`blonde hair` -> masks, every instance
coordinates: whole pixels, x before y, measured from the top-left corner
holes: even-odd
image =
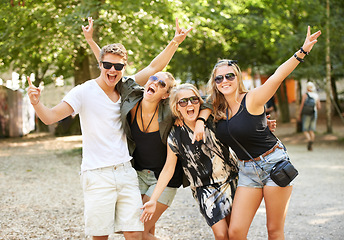
[[[180,119],[184,119],[183,118],[181,114],[177,109],[177,105],[179,100],[178,93],[183,90],[190,90],[194,92],[196,96],[200,99],[200,104],[203,104],[203,99],[202,99],[200,94],[196,87],[193,85],[188,83],[184,83],[175,87],[171,90],[169,102],[171,111],[174,116]]]
[[[115,44],[110,44],[103,47],[100,52],[100,61],[103,61],[105,55],[109,53],[121,56],[124,60],[126,65],[128,57],[128,55],[127,51],[124,46],[120,43],[113,43]]]
[[[168,78],[169,79],[171,84],[169,86],[167,90],[168,93],[172,91],[170,90],[175,87],[176,87],[177,83],[175,79],[171,73],[169,72],[162,72],[165,73]]]
[[[229,111],[229,118],[233,116],[227,102],[224,96],[218,89],[215,80],[215,74],[218,68],[224,66],[232,66],[235,74],[237,76],[238,82],[238,86],[236,94],[236,98],[237,96],[238,98],[239,94],[249,92],[246,88],[243,83],[241,70],[240,69],[236,62],[237,61],[226,59],[220,59],[215,65],[210,76],[209,80],[207,84],[207,89],[209,94],[208,99],[212,102],[213,106],[213,113],[215,121],[218,121],[222,119],[226,118],[226,109],[230,110]]]

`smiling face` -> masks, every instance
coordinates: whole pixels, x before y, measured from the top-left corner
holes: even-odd
[[[159,101],[162,99],[164,99],[168,98],[169,94],[168,90],[172,84],[171,80],[167,75],[167,74],[163,72],[159,72],[154,75],[150,77],[145,86],[144,95],[145,100],[151,99],[149,100],[155,100]]]
[[[217,68],[214,74],[214,78],[216,78],[218,76],[222,77],[222,82],[218,83],[215,83],[218,90],[220,92],[224,95],[226,96],[227,95],[235,94],[236,90],[237,92],[238,84],[238,80],[236,72],[234,70],[233,66],[224,65]],[[227,79],[226,76],[231,76],[231,74],[235,74],[235,78],[233,79]]]
[[[123,57],[119,55],[110,53],[106,53],[108,54],[105,54],[102,60],[103,61],[98,64],[101,70],[101,75],[100,77],[102,81],[102,86],[109,89],[113,89],[123,76],[125,70],[124,66],[122,70],[116,70],[114,66],[113,66],[109,69],[104,68],[104,64],[102,62],[107,62],[115,64],[116,63],[120,63],[125,64],[125,61]]]
[[[177,111],[179,111],[182,117],[186,124],[190,125],[194,125],[196,122],[200,109],[200,100],[196,101],[196,99],[200,99],[199,98],[193,90],[189,89],[181,89],[177,94],[178,98],[176,99],[178,100],[177,105]],[[185,105],[185,101],[188,104],[184,107],[180,105]],[[184,102],[184,104],[180,104],[180,102]]]

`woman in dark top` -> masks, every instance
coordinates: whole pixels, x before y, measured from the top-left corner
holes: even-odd
[[[238,188],[235,195],[231,217],[231,223],[229,227],[229,236],[230,240],[241,239],[246,239],[253,218],[264,196],[267,219],[267,227],[269,239],[284,239],[284,224],[288,205],[293,186],[279,187],[271,180],[269,173],[273,165],[280,160],[289,158],[283,145],[267,128],[264,105],[274,94],[282,82],[298,65],[313,47],[321,33],[319,31],[311,35],[309,26],[307,36],[301,49],[279,67],[276,71],[263,85],[248,92],[244,86],[240,69],[236,62],[231,60],[221,60],[215,65],[208,83],[210,90],[210,98],[213,104],[214,116],[217,123],[216,136],[225,144],[231,146],[238,156],[239,172]],[[256,162],[250,161],[250,158],[237,144],[233,139],[234,137],[250,154]],[[264,170],[258,167],[258,163]]]

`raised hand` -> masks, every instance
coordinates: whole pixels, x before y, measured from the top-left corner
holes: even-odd
[[[187,35],[193,28],[191,27],[187,30],[183,28],[181,28],[179,27],[178,18],[176,18],[176,29],[175,33],[174,40],[178,42],[179,44],[183,42]]]
[[[140,220],[140,221],[144,223],[145,222],[146,222],[151,219],[156,209],[156,201],[149,201],[145,203],[141,209],[144,209],[141,215]]]
[[[87,40],[92,40],[93,34],[93,21],[92,17],[88,17],[89,26],[88,24],[85,28],[85,26],[82,26],[83,33],[85,37],[86,40],[89,41]]]
[[[307,34],[307,35],[304,43],[302,47],[304,51],[309,52],[310,52],[312,48],[317,41],[317,38],[321,35],[321,31],[320,30],[316,32],[311,35],[310,25],[309,27],[308,25]]]
[[[27,91],[28,93],[29,98],[32,105],[36,105],[38,104],[40,99],[39,99],[41,94],[41,90],[33,85],[30,79],[30,77],[27,77],[28,82],[29,86]]]

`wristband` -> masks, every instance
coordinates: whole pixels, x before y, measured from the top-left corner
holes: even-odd
[[[204,122],[204,124],[206,124],[206,120],[202,117],[198,117],[197,120],[200,120]]]
[[[310,52],[306,52],[301,46],[300,51],[300,53],[304,53],[306,55],[310,54],[308,53]]]
[[[177,48],[179,45],[179,43],[175,40],[174,39],[171,41]]]
[[[303,59],[298,57],[295,52],[294,57],[300,62],[304,62],[304,60]]]

